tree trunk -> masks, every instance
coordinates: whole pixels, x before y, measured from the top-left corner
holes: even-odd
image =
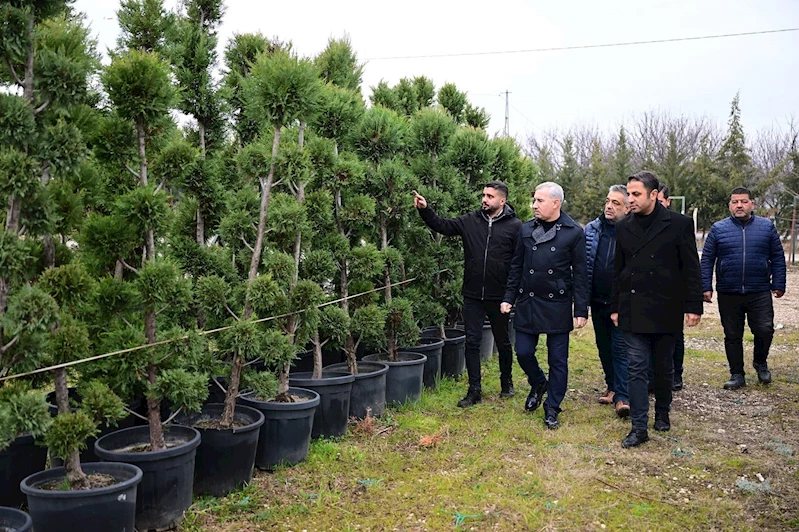
[[[143,120],[139,119],[136,123],[138,140],[138,152],[140,160],[140,171],[139,178],[141,186],[147,186],[148,182],[148,169],[146,157],[146,143],[145,126]]]
[[[79,450],[73,450],[64,460],[64,466],[67,480],[71,489],[79,489],[85,486],[88,482],[87,475],[83,472],[80,461]],[[53,371],[54,375],[55,392],[56,402],[59,414],[68,414],[71,410],[69,404],[67,376],[66,368],[60,368]]]
[[[68,457],[64,461],[64,466],[66,474],[66,478],[71,490],[88,488],[88,477],[82,469],[79,452],[75,450],[70,452]]]
[[[43,238],[43,245],[44,263],[45,269],[55,268],[55,256],[56,252],[54,238],[50,235],[45,235]]]
[[[243,365],[243,361],[241,355],[236,353],[233,359],[230,378],[230,382],[228,386],[224,403],[224,409],[220,421],[221,428],[226,429],[231,428],[234,420],[235,408],[241,381],[241,377]]]
[[[155,252],[154,229],[147,229],[145,234],[146,240],[145,254],[146,260],[155,261]]]
[[[322,345],[319,334],[318,330],[313,333],[312,341],[314,348],[313,362],[313,366],[312,379],[322,379]]]
[[[161,399],[147,398],[147,412],[150,440],[150,451],[157,451],[166,449],[160,410],[161,404]],[[155,383],[157,375],[157,368],[154,364],[150,364],[147,368],[148,381],[151,385]]]
[[[35,37],[34,13],[32,9],[27,22],[27,36],[29,44],[26,57],[23,84],[23,98],[35,109],[34,80],[34,68],[35,46]]]
[[[266,225],[269,203],[274,175],[275,161],[277,157],[281,132],[281,127],[276,125],[275,129],[272,150],[272,160],[266,181],[259,177],[261,185],[261,198],[259,218],[259,222],[256,241],[248,275],[248,285],[252,283],[257,276],[258,269],[260,262]],[[252,307],[248,300],[245,306],[244,319],[248,319],[252,314]]]
[[[123,271],[124,267],[121,260],[117,260],[115,264],[114,278],[121,281],[123,278]]]
[[[391,281],[390,272],[391,266],[387,263],[385,268],[384,277],[384,293],[387,304],[392,300]],[[385,251],[388,246],[387,227],[385,218],[381,216],[380,226],[381,234],[381,250]]]
[[[347,362],[349,371],[353,374],[357,374],[357,345],[354,338],[352,334],[348,334],[345,341],[345,350],[347,358]]]
[[[196,216],[196,233],[195,235],[197,244],[201,246],[205,246],[205,223],[200,205],[198,201],[198,206]]]
[[[21,210],[21,199],[12,195],[8,201],[6,220],[6,229],[7,231],[16,235],[19,231],[20,216]]]
[[[290,363],[286,363],[282,368],[278,368],[277,372],[278,386],[278,397],[283,398],[283,400],[287,400],[289,397],[288,393],[289,387],[289,377],[291,365]]]

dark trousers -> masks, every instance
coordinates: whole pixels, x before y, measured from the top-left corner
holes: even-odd
[[[630,416],[633,430],[646,430],[648,423],[649,400],[648,393],[648,375],[650,366],[654,357],[654,383],[655,411],[669,413],[672,397],[674,333],[658,334],[641,334],[624,331],[624,337],[628,350],[628,389],[630,401]]]
[[[508,334],[509,314],[500,313],[500,301],[487,301],[464,297],[462,311],[466,336],[465,349],[465,355],[469,386],[470,390],[481,391],[481,372],[480,349],[484,321],[487,315],[492,331],[498,349],[501,378],[502,383],[512,383],[513,354]]]
[[[569,333],[546,334],[549,374],[547,397],[544,406],[545,410],[553,408],[558,414],[561,410],[560,405],[564,398],[567,389],[568,371]],[[526,374],[530,385],[535,388],[546,380],[546,376],[539,365],[535,354],[539,339],[539,335],[529,334],[516,330],[516,353],[519,364]]]
[[[675,338],[673,356],[674,374],[674,378],[681,377],[683,376],[685,348],[684,337],[684,332],[682,329],[679,333],[675,333],[674,338]],[[650,388],[654,378],[654,370],[655,364],[653,358],[650,365],[649,376]]]
[[[628,401],[628,374],[627,347],[621,330],[615,326],[610,318],[610,306],[602,303],[591,303],[591,315],[595,333],[596,345],[605,376],[606,388],[615,392],[614,401]]]
[[[745,294],[732,294],[718,293],[718,300],[721,322],[725,336],[724,343],[731,374],[745,374],[744,369],[743,339],[745,319],[748,320],[749,327],[754,336],[754,352],[753,361],[755,365],[766,364],[774,333],[773,321],[774,317],[772,295],[770,291]]]

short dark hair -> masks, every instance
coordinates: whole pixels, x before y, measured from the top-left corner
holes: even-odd
[[[644,187],[648,193],[652,191],[659,190],[660,183],[657,177],[653,172],[649,171],[642,171],[633,175],[628,178],[628,184],[633,181],[640,182]]]
[[[660,183],[659,187],[658,188],[658,192],[663,194],[664,199],[669,199],[670,195],[670,191],[668,185],[665,183]]]
[[[750,200],[752,200],[752,196],[751,192],[748,188],[744,187],[736,187],[731,191],[730,196],[730,201],[733,194],[734,195],[740,195],[744,194],[748,196]]]
[[[494,180],[485,184],[483,188],[493,188],[501,192],[507,200],[509,194],[509,190],[507,186],[504,182],[498,180]]]

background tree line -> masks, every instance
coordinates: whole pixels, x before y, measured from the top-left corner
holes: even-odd
[[[551,130],[529,136],[525,149],[539,167],[539,179],[560,182],[566,194],[566,210],[579,221],[588,222],[601,213],[607,188],[612,184],[625,183],[628,176],[643,169],[653,170],[670,187],[671,196],[686,196],[686,214],[691,214],[693,208],[699,208],[698,223],[700,229],[707,230],[713,222],[728,215],[727,204],[729,191],[736,186],[746,186],[752,190],[757,204],[757,213],[772,219],[784,235],[790,232],[793,197],[799,193],[799,124],[792,117],[784,127],[773,127],[759,131],[753,136],[746,135],[742,126],[739,95],[732,100],[729,118],[725,128],[706,117],[676,116],[666,112],[652,111],[645,113],[614,131],[603,131],[594,126],[575,126],[565,131]],[[672,208],[680,208],[679,201]]]

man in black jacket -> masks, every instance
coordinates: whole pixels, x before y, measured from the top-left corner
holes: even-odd
[[[488,316],[498,349],[501,378],[501,396],[509,397],[514,394],[512,380],[513,355],[508,335],[509,315],[500,313],[500,303],[504,295],[511,260],[521,225],[512,208],[507,203],[508,187],[500,181],[490,181],[483,188],[481,209],[455,218],[444,219],[437,215],[422,196],[415,192],[414,204],[425,224],[433,230],[446,236],[461,236],[464,248],[464,276],[462,290],[464,300],[462,309],[466,336],[465,354],[469,385],[466,396],[458,403],[458,407],[469,407],[481,401],[482,396],[480,358],[480,349],[484,319]]]
[[[699,323],[703,309],[699,261],[692,221],[688,218],[661,206],[657,199],[659,182],[652,172],[644,171],[629,177],[627,188],[632,213],[616,224],[616,241],[615,271],[611,301],[611,318],[622,331],[628,348],[628,388],[632,429],[622,443],[623,447],[635,447],[647,441],[649,401],[647,389],[649,362],[654,357],[655,430],[667,432],[670,428],[669,412],[672,398],[673,356],[675,336],[682,328],[683,316],[688,327]]]

